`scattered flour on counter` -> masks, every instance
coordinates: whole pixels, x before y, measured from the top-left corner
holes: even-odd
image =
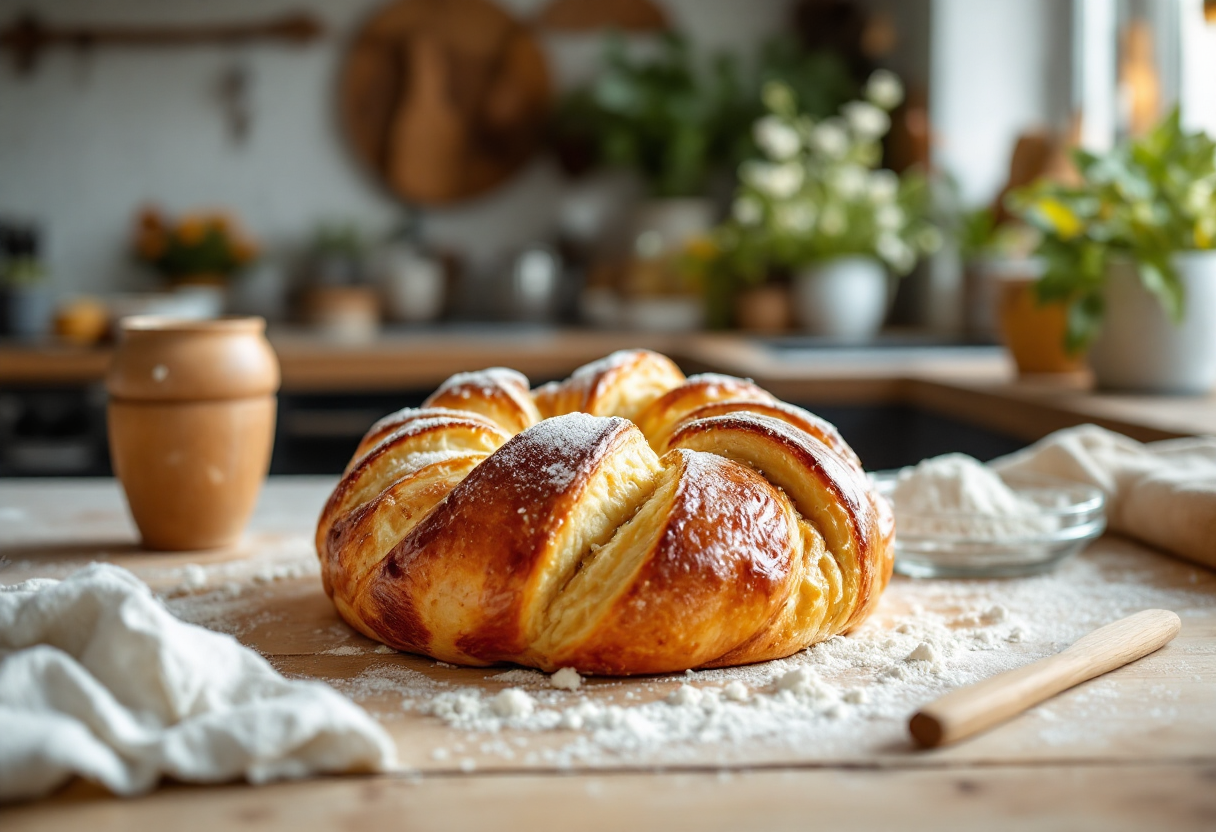
[[[932,458],[900,471],[892,494],[897,530],[906,535],[968,537],[1028,536],[1054,531],[1059,527],[1058,519],[1045,511],[1043,507],[1009,487],[993,469],[969,456],[955,453]]]
[[[277,547],[267,540],[258,544],[259,556],[205,565],[191,563],[177,567],[140,569],[140,575],[175,615],[185,621],[238,636],[272,620],[269,613],[248,614],[249,605],[275,583],[319,575],[319,562],[306,541],[289,540]]]
[[[366,654],[367,650],[360,646],[354,645],[342,645],[319,652],[318,655],[342,656],[353,656]]]
[[[1200,587],[1187,582],[1182,564],[1177,582],[1167,587],[1151,586],[1142,576],[1143,561],[1132,545],[1112,541],[1098,558],[1081,556],[1044,575],[1014,580],[918,581],[895,578],[876,616],[848,637],[835,637],[785,659],[754,665],[632,679],[588,678],[573,690],[554,684],[560,675],[518,668],[486,676],[487,683],[503,683],[503,690],[438,681],[388,657],[354,678],[330,680],[335,687],[358,700],[379,696],[377,716],[392,719],[383,702],[399,716],[407,712],[424,714],[469,737],[484,755],[558,767],[607,765],[616,760],[657,764],[711,756],[729,762],[756,745],[786,747],[807,758],[855,759],[907,744],[906,719],[920,706],[953,689],[1054,653],[1094,628],[1141,609],[1159,607],[1177,610],[1186,622],[1189,609],[1216,607],[1215,581],[1205,576]],[[1062,744],[1086,735],[1086,721],[1044,719],[1045,741]],[[1076,705],[1097,712],[1118,706],[1096,689]],[[1173,704],[1163,700],[1160,710],[1164,720]]]
[[[546,683],[547,677],[542,671],[521,668],[517,668],[508,671],[496,673],[486,678],[498,682],[520,685],[540,685]]]

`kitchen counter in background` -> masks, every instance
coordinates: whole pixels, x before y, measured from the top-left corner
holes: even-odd
[[[417,406],[441,382],[455,372],[497,365],[520,369],[535,383],[567,376],[575,368],[619,348],[648,347],[672,355],[689,373],[710,371],[750,377],[779,396],[813,410],[837,424],[871,469],[893,468],[953,449],[986,459],[1010,452],[1055,430],[1089,421],[1144,441],[1216,432],[1216,397],[1164,397],[1093,393],[1085,376],[1018,378],[1002,348],[944,343],[909,334],[886,335],[876,344],[842,347],[796,336],[764,339],[734,334],[662,334],[469,324],[385,332],[373,341],[354,343],[331,340],[305,330],[280,327],[270,333],[284,372],[273,474],[337,473],[362,434],[379,416],[404,406]],[[103,381],[110,350],[0,344],[0,474],[106,475],[110,470],[106,455]],[[12,426],[23,417],[23,409],[33,414],[34,436],[17,434]]]

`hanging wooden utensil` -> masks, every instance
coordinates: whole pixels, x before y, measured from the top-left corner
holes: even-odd
[[[418,204],[441,205],[476,196],[497,186],[522,167],[540,146],[550,102],[549,78],[544,56],[530,31],[489,0],[397,0],[376,13],[358,33],[347,56],[340,83],[340,115],[344,131],[358,158],[398,196]]]

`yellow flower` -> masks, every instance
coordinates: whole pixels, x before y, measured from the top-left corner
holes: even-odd
[[[183,245],[190,246],[196,245],[203,240],[208,230],[209,221],[205,216],[195,215],[187,215],[179,221],[176,231],[176,235]]]
[[[1206,217],[1200,219],[1195,225],[1193,235],[1194,243],[1197,249],[1211,249],[1216,241],[1216,217]]]
[[[693,258],[702,261],[707,262],[715,258],[718,253],[717,245],[709,237],[703,236],[696,236],[689,239],[685,244],[685,250],[688,255]]]
[[[235,233],[235,224],[231,218],[226,214],[218,212],[206,217],[206,222],[209,228],[222,235],[231,235]]]
[[[1047,197],[1039,200],[1035,206],[1037,210],[1050,224],[1062,239],[1069,240],[1079,235],[1083,230],[1083,223],[1067,206],[1055,198]]]

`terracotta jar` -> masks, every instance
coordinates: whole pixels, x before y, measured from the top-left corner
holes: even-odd
[[[1025,374],[1075,373],[1083,370],[1085,363],[1084,355],[1069,355],[1064,347],[1067,324],[1067,309],[1063,303],[1039,304],[1036,296],[1034,279],[1006,279],[1001,284],[999,308],[999,320],[1003,341],[1010,352],[1020,373]]]
[[[789,293],[785,286],[774,284],[769,284],[750,288],[739,293],[736,299],[735,317],[739,327],[747,331],[762,334],[781,334],[789,328],[791,318]]]
[[[109,443],[114,467],[146,548],[156,550],[212,549],[233,543],[247,525],[269,467],[275,424],[276,394],[280,379],[278,361],[264,334],[265,320],[256,317],[193,321],[140,316],[122,320],[120,340],[107,378]]]

